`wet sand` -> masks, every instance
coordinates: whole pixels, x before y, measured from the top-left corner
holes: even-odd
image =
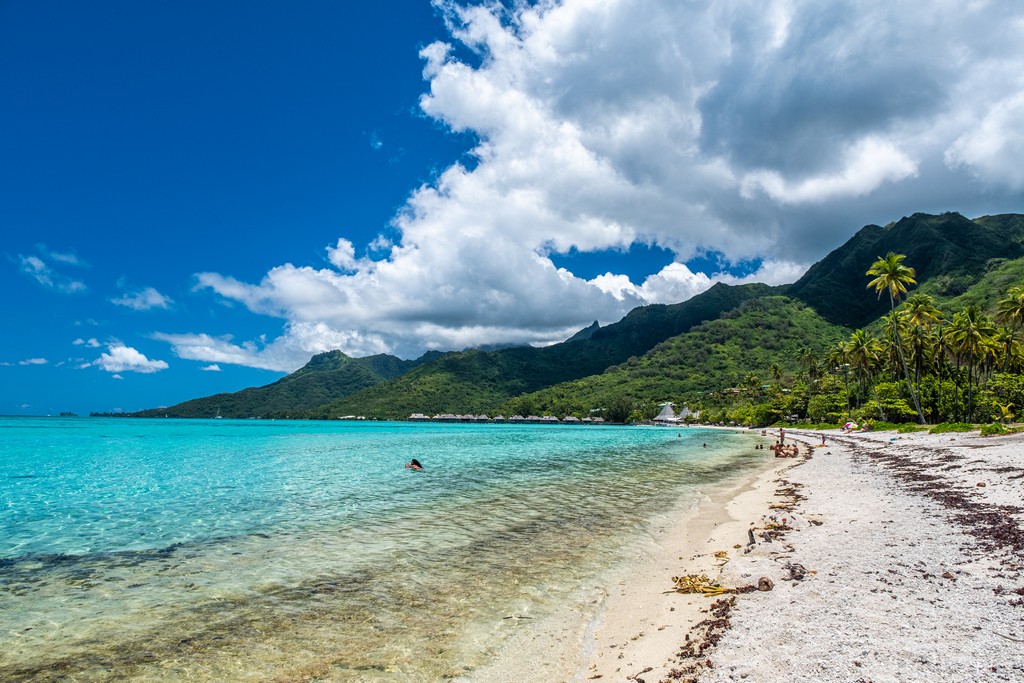
[[[464,680],[489,681],[737,681],[900,682],[1024,680],[1024,499],[1024,435],[981,437],[977,434],[827,433],[827,446],[819,448],[821,432],[787,432],[787,441],[802,442],[799,458],[766,458],[764,467],[738,482],[707,490],[698,505],[667,512],[636,545],[635,556],[602,577],[604,584],[583,592],[577,608],[545,623],[526,625],[492,664]],[[674,592],[673,576],[704,574],[730,588],[755,585],[764,576],[774,588],[712,597]]]
[[[677,667],[675,655],[689,630],[707,616],[705,612],[713,600],[700,595],[684,595],[674,592],[673,577],[686,573],[704,573],[711,577],[720,574],[724,560],[715,557],[716,552],[725,550],[730,558],[742,553],[750,520],[760,517],[774,498],[779,473],[792,463],[787,459],[776,459],[766,448],[763,465],[728,483],[706,488],[697,504],[668,510],[642,532],[628,559],[607,571],[596,586],[581,588],[578,605],[544,622],[522,623],[521,632],[511,639],[491,664],[459,680],[476,683],[494,683],[512,681],[661,680]]]

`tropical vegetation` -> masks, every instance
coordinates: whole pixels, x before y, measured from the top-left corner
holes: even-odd
[[[694,420],[763,426],[796,421],[832,425],[850,420],[890,425],[991,423],[990,432],[999,434],[1024,406],[1024,216],[1014,214],[973,219],[949,212],[938,216],[915,214],[884,227],[868,226],[808,270],[794,285],[719,285],[683,303],[638,307],[619,322],[603,327],[595,323],[562,343],[543,348],[520,347],[445,353],[432,352],[412,362],[385,355],[355,360],[338,351],[316,355],[307,366],[273,384],[195,400],[138,414],[192,417],[253,417],[406,419],[412,413],[597,416],[616,422],[650,420],[665,402],[688,407]]]

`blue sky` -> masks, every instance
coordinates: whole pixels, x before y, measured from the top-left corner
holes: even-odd
[[[612,323],[637,305],[682,301],[719,281],[789,282],[862,226],[920,212],[959,211],[969,216],[1022,211],[1024,132],[1024,12],[1011,2],[934,4],[771,2],[684,4],[668,0],[616,0],[489,4],[393,0],[370,3],[306,2],[50,2],[0,3],[0,282],[6,331],[0,342],[0,414],[135,410],[272,381],[324,350],[339,348],[353,356],[384,352],[403,356],[491,343],[551,344],[593,321]]]

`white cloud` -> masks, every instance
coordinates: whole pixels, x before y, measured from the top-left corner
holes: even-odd
[[[799,278],[807,269],[808,265],[778,261],[766,261],[754,272],[742,277],[737,277],[725,272],[709,275],[691,271],[685,264],[677,263],[670,264],[657,273],[650,276],[640,285],[635,285],[625,276],[608,273],[591,280],[594,284],[617,298],[623,298],[628,294],[651,303],[674,303],[686,300],[705,291],[719,281],[729,284],[760,283],[774,285],[790,283]]]
[[[221,370],[220,366],[216,364],[211,364],[201,368],[202,371],[213,372],[220,372]]]
[[[110,376],[112,377],[110,378],[118,380],[122,380],[124,379],[122,375],[118,374],[114,374]]]
[[[334,247],[328,247],[327,251],[329,261],[338,269],[344,271],[350,271],[357,270],[361,265],[366,266],[367,262],[361,262],[356,258],[354,245],[348,240],[340,237]]]
[[[173,300],[162,294],[152,287],[147,287],[137,291],[128,293],[120,297],[116,297],[109,299],[112,303],[130,308],[137,311],[144,311],[156,308],[167,309]]]
[[[76,338],[72,343],[77,346],[85,346],[89,348],[99,348],[101,345],[99,341],[95,338],[89,338],[88,340],[81,338]]]
[[[1024,92],[1019,91],[1006,98],[994,103],[975,126],[967,130],[951,144],[945,155],[946,162],[954,167],[967,167],[976,178],[986,183],[998,186],[1003,185],[1018,191],[1024,189],[1024,164],[1020,163],[1024,155]]]
[[[48,363],[48,360],[45,358],[38,357],[34,358],[30,358],[19,361],[18,364],[23,366],[30,365],[44,365]]]
[[[33,279],[41,285],[58,292],[65,293],[83,293],[89,289],[84,282],[72,278],[58,272],[37,256],[33,255],[25,256],[19,254],[18,259],[20,272]]]
[[[63,252],[58,252],[54,251],[44,244],[36,244],[37,250],[50,260],[69,265],[86,267],[89,265],[78,257],[73,251]]]
[[[859,140],[846,151],[844,163],[841,169],[792,182],[787,181],[779,172],[770,170],[753,171],[745,176],[741,184],[741,196],[749,200],[760,190],[781,204],[818,203],[849,196],[858,197],[871,193],[885,182],[897,182],[917,174],[917,165],[891,143],[873,138]]]
[[[459,51],[439,41],[422,49],[426,87],[420,103],[423,112],[455,131],[472,131],[478,140],[472,164],[452,164],[431,183],[415,189],[393,223],[394,232],[361,246],[341,235],[327,251],[328,269],[284,263],[253,285],[221,273],[198,273],[196,286],[286,322],[283,336],[268,344],[192,335],[163,335],[183,358],[292,370],[317,350],[339,348],[356,356],[385,351],[411,356],[426,348],[452,348],[498,341],[543,344],[560,339],[595,319],[608,324],[641,303],[680,301],[719,282],[790,282],[866,222],[891,220],[915,211],[982,213],[993,203],[1020,203],[1024,174],[1019,164],[1024,140],[1024,9],[1010,3],[939,2],[925,5],[872,0],[822,3],[808,0],[736,0],[726,3],[681,3],[674,0],[582,0],[461,6],[450,0],[434,0],[449,20],[453,38],[478,54],[478,63],[460,62]],[[587,281],[551,264],[550,254],[625,249],[636,242],[671,249],[678,261],[638,283],[614,271]],[[693,272],[682,263],[707,252],[721,253],[726,263],[761,261],[759,272],[743,277]]]
[[[231,364],[276,371],[287,372],[295,370],[307,361],[312,353],[298,350],[289,335],[285,335],[275,344],[269,347],[257,342],[249,341],[238,344],[233,343],[230,336],[216,337],[205,334],[178,334],[156,333],[152,337],[171,344],[173,352],[180,358],[207,362]],[[331,349],[322,347],[321,351]]]
[[[154,373],[169,368],[168,364],[161,360],[151,360],[134,348],[119,343],[108,345],[108,351],[102,354],[93,364],[108,372],[114,373],[131,372],[146,374]]]

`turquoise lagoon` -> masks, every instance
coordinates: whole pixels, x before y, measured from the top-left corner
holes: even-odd
[[[738,476],[765,462],[748,435],[728,431],[645,427],[282,421],[0,418],[0,681],[222,680],[430,681],[467,676],[490,660],[516,629],[529,628],[531,620],[573,610],[586,620],[602,570],[622,560],[659,513],[697,499],[699,489]],[[425,473],[403,468],[413,456],[424,462]]]

